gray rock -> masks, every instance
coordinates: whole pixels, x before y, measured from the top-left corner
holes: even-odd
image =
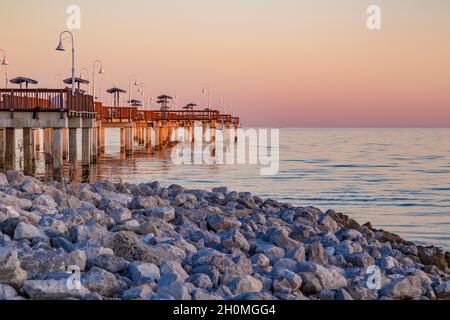
[[[233,294],[237,295],[246,292],[259,292],[262,290],[263,286],[260,280],[257,279],[249,275],[244,275],[240,276],[233,276],[228,278],[224,284],[228,286]]]
[[[271,263],[270,259],[265,255],[262,253],[257,253],[259,254],[255,254],[251,259],[253,264],[254,264],[260,267],[266,267],[270,265]]]
[[[0,187],[2,187],[8,184],[8,180],[5,174],[4,173],[0,173]]]
[[[149,285],[142,285],[142,286],[131,288],[125,291],[121,294],[121,299],[126,300],[150,300],[154,298],[155,294]]]
[[[274,291],[280,292],[289,293],[295,292],[299,290],[302,284],[302,278],[298,275],[291,271],[287,269],[276,269],[273,276],[274,277],[273,286]]]
[[[0,283],[0,300],[8,300],[13,299],[18,296],[17,290],[8,285]],[[0,183],[1,181],[1,175],[0,177]],[[6,177],[5,178],[6,180]]]
[[[20,266],[20,260],[19,262],[17,251],[12,251],[5,247],[0,247],[0,283],[6,284],[11,286],[17,289],[21,288],[23,283],[27,277],[27,272],[23,270]]]
[[[149,283],[158,280],[160,277],[160,272],[159,267],[151,263],[133,262],[128,265],[128,273],[132,282],[138,285],[140,284]]]
[[[139,196],[135,196],[131,202],[130,201],[129,207],[131,210],[140,209],[145,209],[152,208],[158,206],[159,202],[159,201],[156,197],[148,196],[150,197]]]
[[[167,261],[162,264],[160,268],[160,270],[162,275],[169,273],[174,273],[176,276],[176,281],[181,282],[185,282],[189,275],[188,274],[183,268],[181,264],[177,261],[176,261],[170,260],[172,261]]]
[[[192,298],[189,292],[189,290],[188,286],[184,283],[177,282],[173,282],[167,286],[159,287],[156,293],[161,294],[165,294],[171,296],[177,300],[191,300]]]
[[[197,288],[210,289],[214,286],[213,285],[210,278],[207,274],[203,273],[198,273],[188,277],[186,281],[191,283]]]
[[[66,260],[66,265],[69,266],[76,266],[80,268],[80,271],[84,271],[86,267],[87,257],[85,252],[81,250],[73,250],[68,256]]]
[[[171,207],[158,207],[152,208],[146,211],[146,214],[163,220],[167,222],[174,220],[175,216],[175,212],[174,208],[170,206]]]
[[[126,260],[121,257],[109,254],[101,254],[87,260],[87,266],[89,270],[93,267],[97,267],[108,271],[112,273],[117,273],[127,268],[128,264]]]
[[[347,281],[341,272],[339,272],[338,268],[326,268],[318,264],[311,262],[298,262],[297,268],[299,272],[308,272],[312,273],[315,277],[319,279],[323,289],[328,290],[337,290],[347,286]]]
[[[82,275],[81,280],[82,285],[84,286],[92,292],[94,292],[106,297],[111,297],[125,290],[127,286],[117,278],[114,274],[107,271],[103,269],[97,267],[93,267],[92,269]]]
[[[308,295],[313,294],[319,293],[323,288],[318,278],[314,276],[314,274],[310,272],[302,272],[298,274],[302,279],[301,292]]]
[[[315,263],[323,265],[327,264],[328,260],[328,256],[325,251],[320,241],[315,241],[310,247],[308,253],[308,260]]]
[[[111,212],[111,213],[109,216],[113,219],[116,224],[121,224],[127,221],[132,219],[132,215],[130,210],[126,208],[122,207]]]
[[[435,287],[434,290],[437,297],[436,298],[449,300],[450,298],[450,280],[447,281],[442,283]]]
[[[244,251],[247,252],[250,250],[250,245],[244,236],[240,233],[238,229],[232,229],[228,231],[221,234],[221,242],[223,247],[227,249],[232,250],[236,248]]]
[[[381,294],[394,299],[411,299],[418,298],[422,295],[422,291],[421,282],[420,278],[415,276],[409,276],[402,279],[393,280],[381,289]]]
[[[220,230],[227,231],[233,228],[239,228],[241,227],[241,223],[235,218],[231,218],[222,216],[222,215],[215,214],[210,216],[209,216],[207,220],[209,226],[216,232]]]
[[[58,280],[54,279],[47,280],[28,280],[24,283],[23,287],[23,291],[32,299],[37,300],[57,300],[66,299],[70,298],[81,299],[86,296],[90,293],[88,289],[81,285],[79,288],[75,287],[69,287],[66,279],[62,279]]]
[[[30,224],[27,224],[23,222],[20,222],[16,227],[14,233],[14,239],[16,240],[20,240],[25,239],[30,240],[34,238],[39,238],[48,239],[47,235],[36,227]]]
[[[335,295],[335,300],[354,300],[352,296],[344,289],[343,290],[342,288],[338,290]]]

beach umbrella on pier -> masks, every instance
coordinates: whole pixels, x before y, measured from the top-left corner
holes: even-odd
[[[107,90],[107,92],[111,94],[113,94],[114,98],[114,107],[117,107],[119,104],[120,98],[120,94],[122,93],[126,93],[127,91],[117,87],[113,87]]]
[[[127,102],[130,103],[132,107],[141,107],[142,105],[142,101],[134,99],[133,99],[130,101]]]
[[[173,100],[173,97],[166,95],[161,95],[157,97],[157,103],[161,105],[161,110],[167,110],[169,109],[168,104],[169,104],[169,100]]]
[[[81,78],[75,77],[75,79],[74,80],[77,85],[78,90],[80,90],[80,85],[82,84],[86,84],[87,86],[90,82],[88,80]],[[66,84],[72,84],[72,78],[70,78],[63,80],[63,83]]]
[[[26,89],[28,89],[28,85],[31,84],[35,85],[38,84],[38,81],[30,78],[20,76],[10,80],[10,83],[15,84],[16,84],[20,85],[20,89],[22,89],[23,82],[26,86]]]
[[[197,106],[198,105],[194,103],[190,103],[188,104],[184,107],[183,108],[183,109],[188,110],[193,110],[195,106],[196,108]]]

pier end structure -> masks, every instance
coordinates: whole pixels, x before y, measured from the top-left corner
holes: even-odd
[[[69,89],[0,89],[0,163],[3,170],[15,169],[18,159],[23,159],[24,173],[28,175],[34,175],[36,168],[37,151],[39,151],[40,132],[42,128],[45,158],[45,162],[53,171],[53,178],[61,182],[64,176],[63,161],[70,157],[70,167],[69,172],[72,177],[76,177],[76,150],[78,150],[76,135],[78,129],[91,128],[95,126],[95,112],[93,104],[93,97],[79,92],[72,94]],[[17,148],[16,130],[22,130],[23,134],[21,148]],[[23,154],[18,153],[22,148]],[[82,144],[86,144],[83,139]]]

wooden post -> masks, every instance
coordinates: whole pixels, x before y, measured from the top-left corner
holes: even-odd
[[[206,141],[206,137],[207,127],[206,122],[202,122],[202,141],[204,142]]]
[[[53,175],[54,179],[58,181],[62,181],[63,170],[62,165],[63,161],[62,142],[63,139],[62,134],[62,129],[60,128],[53,128],[53,133],[52,137],[53,139],[52,146],[51,151],[52,149],[53,167]]]
[[[5,154],[6,138],[6,134],[5,129],[0,129],[0,170],[2,170],[3,171],[5,167]]]
[[[191,135],[192,139],[191,137],[191,142],[195,142],[195,122],[192,122],[190,127]]]
[[[151,127],[147,127],[146,130],[146,148],[149,149],[151,148],[151,143],[152,145],[151,139],[152,129]]]
[[[125,153],[125,143],[126,139],[125,134],[125,128],[120,128],[120,139],[121,141],[120,145],[120,149],[121,153]]]
[[[40,150],[40,129],[38,128],[34,130],[35,142],[36,152],[39,152]]]
[[[89,181],[91,158],[90,154],[91,150],[91,129],[89,128],[82,128],[82,182],[84,182]]]
[[[93,164],[97,164],[98,162],[98,129],[99,128],[95,127],[91,129],[91,136],[92,134],[91,141],[91,163]]]
[[[44,128],[43,133],[44,131],[44,145],[45,163],[47,164],[51,164],[52,160],[51,146],[52,144],[52,129],[50,128]]]
[[[69,149],[68,132],[68,128],[63,128],[62,131],[62,156],[63,160],[67,160],[69,156]]]
[[[216,140],[216,123],[213,119],[213,121],[211,121],[210,126],[210,141],[213,142]]]
[[[15,168],[16,148],[15,144],[16,142],[15,132],[15,128],[6,128],[6,140],[5,161],[5,171],[10,170]]]
[[[131,155],[133,150],[133,140],[132,133],[133,129],[132,127],[129,127],[125,128],[125,152],[127,156]]]
[[[144,129],[143,127],[138,129],[139,131],[139,145],[144,145],[145,143],[145,127]]]
[[[70,180],[74,182],[77,176],[77,155],[78,151],[77,138],[77,128],[69,128],[69,172]]]
[[[23,144],[24,166],[24,174],[29,176],[33,176],[35,173],[35,166],[36,160],[35,156],[34,129],[28,128],[24,128],[23,131]]]
[[[99,128],[99,151],[101,154],[105,153],[106,149],[105,144],[105,128]]]

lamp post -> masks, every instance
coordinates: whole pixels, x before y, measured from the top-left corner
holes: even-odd
[[[139,83],[137,79],[137,76],[134,74],[129,77],[129,89],[128,94],[129,92],[129,107],[131,107],[131,84],[133,78],[134,80],[134,84],[132,85],[136,86],[140,84]]]
[[[71,42],[72,46],[72,95],[75,95],[75,56],[74,39],[73,34],[69,31],[63,31],[62,33],[61,31],[59,43],[56,49],[58,51],[65,51],[63,44],[63,40],[68,39],[66,38],[64,39],[62,38],[64,34],[66,34],[70,35]]]
[[[203,94],[207,94],[208,104],[208,110],[210,107],[210,96],[209,83],[208,85],[207,83],[206,88],[204,88],[202,92]]]
[[[0,53],[1,51],[3,54],[3,59],[1,64],[4,66],[5,66],[5,88],[8,88],[8,63],[9,65],[6,55],[6,51],[2,49],[0,49]]]
[[[92,84],[93,82],[92,89],[94,100],[96,99],[95,88],[95,73],[96,75],[95,68],[98,63],[100,67],[98,74],[104,74],[104,71],[102,61],[97,59],[93,63]]]
[[[145,109],[145,90],[144,83],[141,83],[138,85],[142,86],[138,88],[138,92],[141,93],[142,99],[141,97],[142,105],[143,109]]]

